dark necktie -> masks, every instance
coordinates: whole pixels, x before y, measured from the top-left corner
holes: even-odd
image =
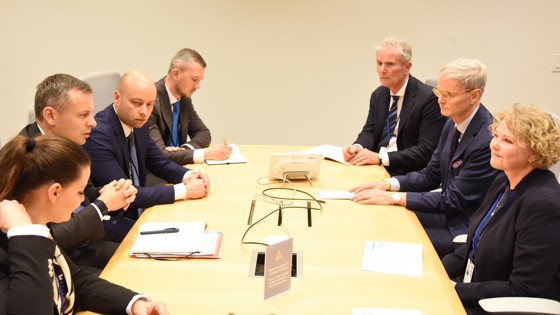
[[[180,100],[174,103],[173,104],[173,109],[172,128],[171,135],[169,145],[173,147],[178,147],[180,146],[179,139],[179,118],[180,104]]]
[[[452,159],[458,145],[459,140],[461,135],[461,133],[455,126],[454,132],[452,137],[451,142],[449,153],[449,157],[450,161]]]
[[[399,96],[394,94],[392,97],[393,101],[390,108],[383,131],[381,139],[379,144],[378,151],[382,147],[386,147],[388,146],[396,125],[397,121],[397,112]]]
[[[136,148],[135,144],[134,133],[132,132],[128,137],[128,141],[130,157],[129,176],[132,181],[134,186],[140,187],[138,161]],[[142,214],[144,210],[143,208],[138,208],[138,217]]]

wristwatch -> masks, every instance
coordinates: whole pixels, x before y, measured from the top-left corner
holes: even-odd
[[[393,193],[392,196],[393,201],[397,204],[400,204],[401,198],[401,194],[397,192],[395,193]]]

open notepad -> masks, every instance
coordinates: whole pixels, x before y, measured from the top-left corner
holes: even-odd
[[[130,256],[140,258],[170,258],[177,257],[206,258],[221,258],[221,248],[223,236],[220,231],[205,231],[206,223],[201,221],[195,221],[193,222],[146,222],[139,227],[139,231],[130,253]],[[159,231],[170,228],[176,228],[179,232],[169,233],[143,234],[141,232],[152,231]]]
[[[343,148],[327,144],[325,144],[320,146],[311,148],[303,151],[301,152],[306,153],[320,153],[322,154],[324,159],[327,159],[335,161],[344,164],[350,165],[349,163],[344,160],[343,152]]]
[[[229,157],[225,160],[206,160],[205,162],[209,165],[213,165],[232,164],[243,163],[247,163],[247,160],[243,154],[241,154],[239,147],[235,144],[230,144],[228,145],[232,147],[232,151]]]

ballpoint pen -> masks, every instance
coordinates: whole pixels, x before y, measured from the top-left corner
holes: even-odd
[[[223,139],[224,145],[228,145],[225,137]]]
[[[140,234],[143,235],[162,234],[175,233],[179,232],[179,228],[166,228],[164,229],[159,230],[141,231]]]

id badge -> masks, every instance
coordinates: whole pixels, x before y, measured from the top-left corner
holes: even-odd
[[[467,264],[463,280],[463,283],[470,283],[472,279],[472,277],[475,267],[474,263],[472,262],[470,258],[469,258],[467,262]]]

